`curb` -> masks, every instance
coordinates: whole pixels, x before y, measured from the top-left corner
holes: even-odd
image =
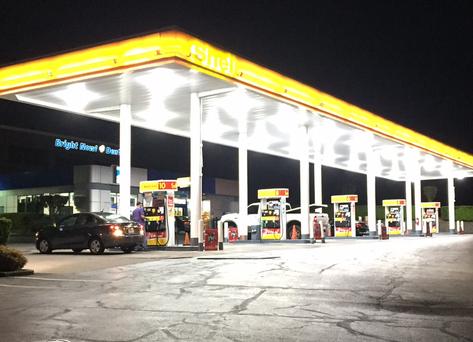
[[[14,271],[10,271],[0,272],[0,277],[5,277],[18,276],[22,276],[33,275],[34,273],[34,271],[30,269],[19,269],[21,270]]]

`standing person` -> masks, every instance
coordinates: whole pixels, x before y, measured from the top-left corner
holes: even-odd
[[[141,224],[144,230],[144,236],[143,240],[142,249],[145,250],[147,246],[147,239],[145,227],[145,215],[142,203],[137,201],[137,205],[132,214],[132,220],[137,223]]]

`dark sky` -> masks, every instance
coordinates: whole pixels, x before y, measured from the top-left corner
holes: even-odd
[[[154,30],[173,25],[177,25],[206,40],[284,74],[467,152],[473,153],[473,95],[471,82],[473,78],[473,1],[249,1],[66,1],[4,1],[0,1],[0,65],[81,47]],[[18,110],[15,106],[0,103],[0,115]],[[294,165],[288,162],[280,165],[293,169]],[[299,174],[296,164],[292,173]]]

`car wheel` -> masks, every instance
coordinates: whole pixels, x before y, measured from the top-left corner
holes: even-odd
[[[38,249],[41,254],[47,254],[51,253],[52,250],[51,245],[49,241],[45,239],[42,239],[38,241]]]
[[[78,253],[82,252],[83,249],[79,248],[81,249],[72,249],[74,254],[78,254]]]
[[[92,254],[96,255],[103,254],[105,248],[103,242],[98,238],[92,238],[89,242],[89,249],[91,253]]]
[[[124,253],[127,254],[131,253],[135,248],[135,246],[131,246],[133,247],[123,247],[121,248]]]

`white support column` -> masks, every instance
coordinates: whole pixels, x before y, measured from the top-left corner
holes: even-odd
[[[191,243],[192,246],[196,246],[203,247],[203,237],[201,216],[202,196],[202,148],[201,125],[201,102],[198,94],[192,93],[190,96],[190,167],[191,189],[190,207],[191,213],[190,231]]]
[[[415,215],[415,234],[421,235],[422,231],[422,227],[421,208],[420,204],[421,202],[421,182],[420,175],[417,175],[416,179],[414,181],[414,203],[415,209],[414,207]]]
[[[367,174],[367,202],[368,224],[370,235],[377,235],[376,216],[376,177],[374,172],[369,171]]]
[[[449,222],[449,232],[453,234],[455,233],[455,192],[454,179],[453,177],[449,177],[447,181],[448,189],[448,200]]]
[[[119,158],[120,174],[120,181],[119,185],[120,199],[119,208],[120,215],[129,218],[130,216],[130,198],[131,176],[131,106],[128,104],[120,104],[119,142],[120,152]]]
[[[321,146],[320,135],[314,133],[314,140],[315,138],[314,145],[314,172],[313,170],[314,178],[314,204],[322,204],[323,200],[322,195],[322,161]]]
[[[370,236],[374,236],[378,235],[377,223],[376,216],[376,173],[378,165],[379,152],[374,149],[372,145],[374,137],[371,133],[365,133],[362,141],[364,141],[367,165],[367,207],[368,223],[367,221]]]
[[[300,194],[301,216],[301,239],[310,239],[309,218],[309,152],[309,148],[308,129],[306,126],[302,126],[300,132],[300,137],[301,141],[300,148]],[[287,227],[281,227],[284,229]]]
[[[412,183],[410,179],[408,177],[405,182],[405,189],[406,209],[406,224],[407,232],[408,234],[412,234],[413,225],[412,224]]]
[[[247,216],[248,198],[248,165],[247,161],[248,157],[248,153],[246,143],[246,132],[240,134],[240,144],[238,150],[238,160],[239,182],[239,215],[238,232],[240,240],[247,240],[248,236]]]
[[[376,214],[376,177],[375,173],[376,169],[376,153],[372,150],[371,146],[368,146],[367,155],[367,203],[368,225],[370,235],[375,236],[377,235]]]
[[[313,115],[317,115],[317,119],[314,125],[311,130],[311,136],[313,137],[314,153],[313,164],[314,194],[314,204],[323,204],[322,189],[322,134],[320,127],[320,116],[312,112]],[[313,223],[309,221],[309,233],[310,239],[314,239]],[[323,228],[322,231],[323,234]]]

